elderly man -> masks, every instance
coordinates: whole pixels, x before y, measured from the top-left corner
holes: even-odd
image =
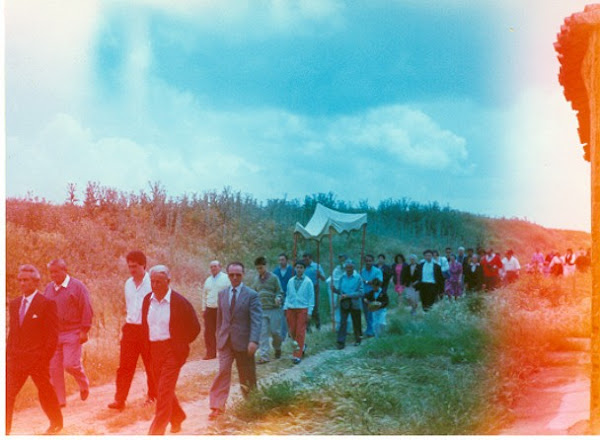
[[[335,287],[334,293],[338,294],[340,298],[341,317],[340,326],[337,335],[337,345],[339,350],[345,348],[345,344],[347,333],[347,327],[348,315],[351,315],[355,341],[355,345],[360,345],[362,336],[361,329],[361,306],[364,295],[363,288],[363,279],[355,272],[353,260],[346,260],[345,265],[345,272],[340,279],[337,287]]]
[[[444,288],[444,279],[440,265],[435,263],[433,260],[433,251],[427,250],[423,252],[424,257],[424,261],[418,265],[415,271],[415,279],[417,280],[416,289],[419,291],[422,305],[424,311],[428,311],[432,307],[439,295],[443,294]]]
[[[125,404],[136,369],[138,359],[141,355],[146,373],[148,390],[146,402],[151,404],[156,398],[156,386],[151,365],[150,354],[144,341],[142,330],[142,300],[152,290],[149,275],[146,271],[146,257],[143,252],[135,250],[128,253],[126,257],[129,272],[131,277],[126,280],[124,287],[124,292],[126,307],[126,320],[122,330],[122,336],[120,344],[120,360],[116,380],[116,390],[114,401],[107,406],[111,409],[121,410],[125,408]]]
[[[206,279],[201,291],[203,316],[204,322],[204,337],[206,352],[203,360],[216,359],[216,333],[217,319],[218,297],[218,292],[230,286],[230,281],[226,274],[221,271],[221,266],[219,260],[214,260],[210,262],[210,276]]]
[[[51,423],[45,434],[57,434],[63,428],[63,419],[56,393],[50,382],[49,371],[49,363],[54,354],[58,340],[58,323],[56,303],[44,297],[38,290],[40,275],[37,269],[29,264],[19,266],[18,281],[22,295],[10,301],[9,308],[9,324],[8,337],[6,345],[6,435],[10,434],[12,421],[15,398],[29,376],[37,388],[40,404]]]
[[[89,395],[89,381],[84,371],[81,360],[83,344],[88,341],[88,333],[91,327],[93,313],[88,290],[82,282],[68,275],[67,265],[63,259],[54,259],[47,265],[52,282],[47,285],[44,293],[45,297],[56,302],[59,325],[59,334],[57,347],[50,364],[50,373],[51,381],[55,389],[59,403],[62,407],[66,406],[66,398],[64,374],[65,370],[74,377],[79,387],[81,400],[86,400]]]
[[[227,267],[227,273],[231,283],[230,287],[219,292],[217,323],[217,344],[219,364],[219,369],[210,390],[209,400],[211,411],[209,415],[209,420],[215,420],[224,412],[226,402],[230,392],[232,365],[235,359],[238,371],[242,393],[245,398],[252,389],[256,387],[256,376],[254,356],[259,344],[261,328],[262,311],[258,293],[243,284],[244,266],[241,262],[230,262]]]
[[[265,257],[262,256],[255,259],[254,263],[257,273],[248,285],[251,289],[255,290],[258,294],[262,310],[262,318],[260,340],[258,351],[259,355],[258,364],[263,364],[270,361],[269,353],[270,351],[270,339],[271,337],[276,359],[281,358],[281,347],[282,341],[280,333],[281,329],[283,294],[279,279],[272,273],[267,270],[267,262]]]
[[[185,297],[171,289],[170,285],[171,277],[169,269],[163,265],[158,265],[149,269],[152,291],[144,297],[142,305],[142,326],[145,341],[149,346],[153,370],[157,385],[157,399],[155,415],[149,430],[149,435],[164,435],[167,424],[171,423],[171,433],[179,432],[186,415],[181,407],[175,394],[176,385],[180,370],[189,355],[189,344],[195,340],[201,329],[194,307]]]
[[[363,292],[365,295],[371,292],[373,289],[371,281],[376,278],[383,283],[383,273],[378,267],[374,265],[374,259],[373,255],[367,254],[365,257],[365,268],[363,268],[360,274],[363,281]],[[373,327],[372,312],[368,310],[368,305],[361,301],[366,322],[365,336],[368,338],[375,336]]]

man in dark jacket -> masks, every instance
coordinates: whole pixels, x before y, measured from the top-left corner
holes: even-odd
[[[444,279],[440,265],[434,263],[432,259],[434,253],[430,250],[425,250],[424,255],[425,261],[418,265],[416,270],[415,277],[418,281],[416,288],[420,293],[421,301],[424,311],[429,310],[438,296],[442,294],[444,290]]]
[[[41,406],[50,421],[50,425],[45,434],[57,434],[63,428],[63,419],[56,393],[50,382],[49,369],[50,361],[54,354],[58,341],[58,323],[56,303],[46,298],[38,290],[40,279],[39,271],[33,265],[27,264],[19,267],[18,280],[22,295],[12,300],[9,305],[9,330],[6,348],[6,434],[10,434],[15,398],[30,375],[38,391]]]
[[[175,433],[181,431],[181,425],[186,415],[181,407],[175,394],[176,385],[180,370],[189,355],[189,344],[194,341],[200,332],[200,325],[195,311],[191,303],[181,295],[170,288],[170,273],[168,268],[162,264],[149,269],[152,291],[144,297],[142,308],[142,330],[146,343],[148,343],[157,387],[157,399],[155,416],[149,430],[149,435],[164,435],[167,424],[171,422],[171,432]]]

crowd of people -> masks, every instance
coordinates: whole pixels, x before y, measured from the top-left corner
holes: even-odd
[[[347,335],[352,332],[355,345],[360,345],[364,338],[378,337],[385,332],[390,285],[401,301],[405,301],[414,316],[420,304],[425,313],[440,299],[458,300],[466,291],[488,291],[519,279],[521,265],[511,249],[502,256],[492,249],[447,248],[442,256],[435,250],[425,250],[422,256],[397,254],[389,265],[384,254],[364,256],[364,267],[360,267],[344,253],[338,256],[338,263],[329,277],[308,252],[291,264],[285,252],[279,255],[276,267],[270,272],[267,259],[261,255],[254,260],[255,273],[247,278],[244,263],[231,261],[223,271],[220,261],[210,261],[209,275],[199,290],[204,330],[205,360],[218,359],[218,371],[209,392],[210,420],[215,420],[223,413],[230,392],[232,368],[235,360],[243,397],[256,387],[256,366],[282,357],[282,343],[289,337],[292,346],[291,363],[300,364],[308,349],[307,332],[320,328],[319,297],[321,282],[326,283],[330,306],[334,313],[337,349],[345,349]],[[10,301],[6,372],[6,433],[10,434],[15,398],[27,379],[31,377],[39,392],[40,403],[51,423],[45,434],[58,434],[63,428],[62,410],[66,405],[64,372],[71,374],[77,382],[82,400],[88,399],[90,387],[81,359],[83,345],[87,340],[93,317],[90,295],[84,283],[69,275],[67,265],[63,259],[54,259],[47,266],[51,281],[42,292],[38,290],[41,276],[37,268],[30,264],[20,265],[17,276],[22,295]],[[191,302],[171,288],[171,273],[166,265],[157,265],[147,270],[145,253],[135,250],[126,255],[130,276],[124,286],[126,317],[122,332],[114,401],[108,404],[109,409],[124,410],[139,356],[145,367],[147,387],[146,404],[155,404],[155,415],[148,434],[164,434],[169,423],[171,433],[179,432],[186,415],[174,394],[179,373],[189,354],[189,346],[201,332],[200,321]],[[563,256],[554,250],[545,256],[538,249],[524,268],[527,272],[566,277],[577,270],[586,271],[590,264],[589,252],[568,250]]]

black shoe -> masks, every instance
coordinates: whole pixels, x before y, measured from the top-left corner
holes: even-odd
[[[84,401],[88,398],[89,394],[89,389],[83,389],[85,390],[80,390],[80,397],[82,401]]]
[[[125,407],[125,402],[124,402],[115,401],[109,404],[108,403],[108,408],[113,409],[119,410],[123,410]]]
[[[282,354],[282,353],[281,349],[276,349],[275,352],[275,357],[276,359],[280,359]]]
[[[343,343],[337,343],[337,348],[340,350],[345,348],[345,344]]]
[[[304,344],[303,350],[302,353],[302,357],[306,356],[305,355],[305,353],[307,349],[307,344]]]
[[[292,361],[293,364],[296,365],[300,363],[301,362],[301,358],[293,358]]]
[[[63,426],[61,425],[50,425],[48,429],[46,430],[44,434],[47,435],[53,435],[57,434],[62,430]]]
[[[361,344],[361,342],[359,341],[357,342],[356,343],[355,341],[354,346],[360,346]]]

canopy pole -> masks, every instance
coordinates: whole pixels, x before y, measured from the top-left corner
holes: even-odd
[[[320,309],[319,305],[320,305],[319,301],[320,297],[320,276],[319,278],[320,273],[319,269],[320,261],[320,240],[317,240],[317,260],[316,281],[315,304],[313,311],[314,314],[316,310],[316,325],[320,325],[319,309]]]
[[[363,231],[362,236],[361,258],[360,265],[360,269],[359,273],[363,272],[362,271],[363,266],[364,262],[365,247],[366,235],[366,222],[362,227]]]
[[[292,260],[294,267],[295,267],[297,256],[297,247],[298,233],[296,232],[294,232],[294,240],[293,251]]]
[[[334,281],[333,274],[334,270],[333,263],[333,255],[332,236],[331,227],[329,233],[329,243],[330,265],[330,274],[331,284],[330,282],[331,307],[330,314],[331,312],[332,330],[335,334],[335,309],[334,290],[333,292],[334,285]]]

